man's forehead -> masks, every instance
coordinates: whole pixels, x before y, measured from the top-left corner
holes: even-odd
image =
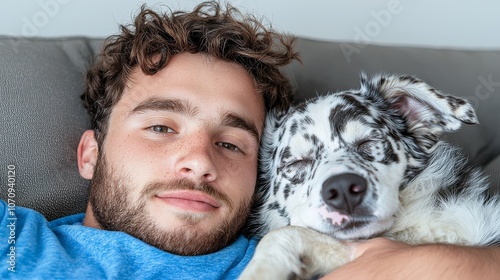
[[[159,71],[154,75],[146,75],[139,67],[135,67],[131,72],[122,95],[116,105],[125,111],[132,112],[140,103],[153,97],[162,98],[175,98],[182,100],[185,95],[188,100],[194,99],[193,103],[199,107],[209,107],[221,110],[232,110],[242,116],[253,121],[261,134],[265,116],[265,108],[263,95],[257,91],[257,85],[255,80],[241,65],[214,58],[208,55],[196,54],[178,54],[171,59],[165,68]],[[187,64],[198,61],[205,65],[193,72],[201,71],[200,76],[190,75],[182,61],[187,61]],[[226,76],[214,71],[213,67],[208,65],[213,65],[222,63],[220,68],[230,72]],[[181,71],[185,76],[177,72],[177,68],[171,68],[173,64],[185,69]],[[196,99],[202,100],[203,104],[196,104]],[[197,68],[198,64],[190,65]],[[216,97],[210,99],[211,94]]]

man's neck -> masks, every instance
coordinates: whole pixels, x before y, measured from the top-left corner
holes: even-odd
[[[95,218],[94,215],[91,204],[89,203],[88,203],[83,223],[84,226],[93,227],[93,228],[102,229],[100,225]]]

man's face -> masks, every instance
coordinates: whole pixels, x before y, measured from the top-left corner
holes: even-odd
[[[257,161],[259,142],[264,120],[264,105],[262,97],[256,93],[254,82],[248,73],[239,65],[214,59],[205,55],[181,53],[173,57],[165,68],[152,76],[145,75],[138,69],[134,70],[121,98],[112,111],[106,136],[97,158],[92,178],[90,200],[91,210],[87,212],[86,222],[94,219],[104,229],[124,231],[166,251],[184,255],[204,254],[218,250],[232,242],[248,216],[257,177]]]

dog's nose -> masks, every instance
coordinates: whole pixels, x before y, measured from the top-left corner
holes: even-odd
[[[322,189],[322,196],[325,203],[342,214],[352,214],[357,205],[359,205],[362,201],[367,189],[367,183],[365,179],[357,174],[349,173],[344,173],[329,177],[323,184]]]

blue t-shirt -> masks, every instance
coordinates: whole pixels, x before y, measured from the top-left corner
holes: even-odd
[[[33,210],[21,207],[13,207],[0,199],[0,217],[2,218],[0,228],[0,250],[1,254],[0,279],[177,279],[236,279],[250,260],[254,252],[257,241],[240,236],[233,244],[217,252],[205,255],[188,257],[175,255],[161,250],[123,232],[100,230],[82,225],[84,214],[73,215],[49,222],[39,213]]]

